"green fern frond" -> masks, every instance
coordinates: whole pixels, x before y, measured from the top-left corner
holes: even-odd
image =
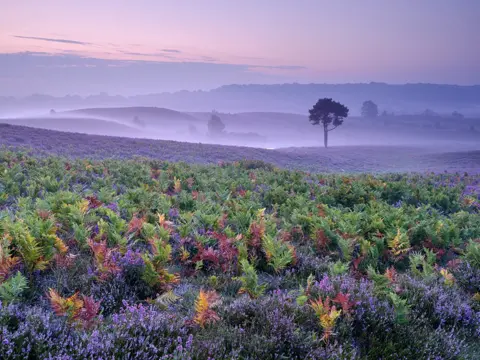
[[[391,292],[387,295],[394,308],[395,312],[396,322],[400,324],[404,324],[408,322],[409,306],[406,299],[403,299],[395,293]]]
[[[466,248],[465,257],[466,260],[473,266],[477,268],[480,268],[480,243],[474,242],[475,241],[470,241]]]
[[[293,248],[289,247],[286,243],[276,240],[272,237],[267,234],[263,236],[262,243],[263,249],[268,263],[277,273],[285,269],[288,265],[292,263],[294,259],[294,255]]]
[[[170,290],[158,296],[151,302],[153,304],[162,310],[165,310],[170,306],[177,302],[181,297],[175,294]]]
[[[158,285],[159,283],[159,275],[155,269],[155,268],[150,258],[147,254],[143,254],[142,258],[144,262],[145,266],[142,276],[143,281],[145,281],[150,287],[154,287]]]
[[[243,274],[239,277],[235,279],[239,280],[242,284],[242,288],[241,286],[239,293],[247,293],[250,297],[255,298],[262,296],[266,288],[266,284],[260,285],[258,283],[258,276],[254,266],[248,262],[249,261],[243,258],[240,262],[242,268]]]
[[[335,276],[336,275],[342,275],[347,273],[349,269],[349,264],[343,262],[339,260],[333,264],[330,268],[331,274]]]
[[[375,269],[371,266],[369,266],[367,270],[368,277],[374,282],[374,290],[377,295],[383,296],[387,295],[390,291],[390,281],[387,276],[377,273]]]
[[[0,299],[5,303],[10,303],[14,302],[19,299],[21,295],[28,287],[26,278],[18,271],[15,276],[11,277],[0,285]]]
[[[36,270],[43,270],[47,267],[48,261],[43,260],[43,253],[42,248],[35,238],[31,234],[21,222],[17,222],[11,227],[10,231],[12,238],[12,242],[16,247],[18,252],[22,258],[25,265],[29,273],[31,273]]]

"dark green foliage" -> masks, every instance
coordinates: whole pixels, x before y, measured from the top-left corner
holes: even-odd
[[[478,241],[480,229],[478,198],[478,176],[441,175],[332,175],[280,170],[264,163],[247,161],[210,166],[191,165],[142,159],[118,161],[69,160],[57,158],[35,159],[20,153],[0,152],[0,194],[8,194],[0,208],[0,352],[14,358],[91,358],[264,359],[421,359],[426,358],[475,359],[479,323],[479,296]],[[75,327],[52,311],[44,295],[52,288],[65,298],[93,299],[90,305],[100,301],[100,315],[87,329]],[[201,289],[220,298],[214,308],[204,307],[204,312],[216,320],[203,328],[193,323],[195,302]],[[327,341],[325,337],[326,317],[321,324],[319,303],[341,309]],[[311,307],[315,301],[318,315]]]

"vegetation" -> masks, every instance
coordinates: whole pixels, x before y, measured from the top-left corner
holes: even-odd
[[[369,100],[364,102],[363,102],[362,106],[361,111],[362,116],[366,118],[375,118],[378,116],[379,112],[378,107],[373,101]]]
[[[216,137],[220,135],[224,132],[225,128],[225,126],[221,119],[215,111],[213,111],[211,115],[210,119],[208,123],[208,132],[211,136],[215,136]]]
[[[454,111],[451,116],[456,120],[463,120],[465,118],[463,114],[459,113],[458,111]]]
[[[323,99],[319,99],[312,109],[309,110],[309,119],[312,125],[317,125],[321,124],[323,126],[324,136],[324,145],[326,149],[328,146],[328,133],[338,127],[342,125],[344,118],[348,117],[349,109],[345,106],[329,98],[325,98]]]
[[[261,162],[244,161],[213,166],[172,163],[148,159],[122,160],[75,160],[57,157],[33,158],[21,152],[1,151],[0,158],[0,353],[3,359],[86,359],[90,358],[189,359],[478,359],[480,327],[480,176],[439,174],[409,175],[331,175],[282,170]]]

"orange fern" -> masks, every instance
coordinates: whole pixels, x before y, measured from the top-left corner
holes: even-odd
[[[40,219],[44,220],[48,219],[51,215],[51,212],[47,210],[37,210],[37,215],[38,215]]]
[[[342,307],[343,313],[347,315],[347,316],[351,313],[352,309],[356,304],[355,302],[350,300],[350,294],[347,293],[345,294],[341,292],[340,291],[332,301],[339,304]]]
[[[192,189],[193,186],[195,181],[192,177],[190,177],[186,179],[187,185],[189,189]]]
[[[67,268],[71,267],[74,263],[76,258],[78,255],[73,254],[69,253],[70,254],[55,254],[54,258],[56,266],[59,268]]]
[[[68,250],[68,246],[66,245],[65,244],[62,239],[61,239],[57,236],[55,236],[54,242],[54,246],[60,254],[65,254]]]
[[[47,296],[53,311],[58,316],[66,317],[69,323],[76,323],[77,325],[81,325],[87,328],[91,327],[94,323],[94,321],[100,309],[100,302],[95,302],[93,298],[82,295],[81,300],[79,297],[79,293],[77,292],[73,295],[67,298],[60,296],[54,289],[50,288]]]
[[[10,245],[10,239],[8,235],[4,235],[2,239],[0,239],[0,283],[2,283],[8,276],[11,271],[20,261],[20,257],[11,256],[9,247]]]
[[[397,278],[397,273],[394,267],[391,267],[386,270],[385,275],[391,283],[395,283]]]
[[[320,252],[325,251],[330,243],[331,242],[329,238],[326,234],[324,230],[325,229],[318,229],[315,233],[315,245],[318,252]]]
[[[250,224],[249,231],[249,245],[250,245],[255,248],[260,246],[266,230],[265,225],[263,221],[257,222],[258,221],[254,221]]]
[[[174,181],[174,192],[176,193],[180,193],[181,191],[181,183],[180,179],[175,178]]]
[[[440,271],[441,276],[444,278],[444,283],[448,286],[453,286],[455,279],[453,275],[446,269],[443,269],[443,267]]]
[[[319,320],[321,326],[324,332],[322,339],[323,341],[328,342],[329,338],[333,335],[333,329],[335,325],[337,318],[341,315],[341,310],[337,310],[335,306],[330,306],[330,299],[328,296],[324,301],[320,298],[315,301],[311,300],[310,305],[315,312]]]
[[[93,209],[100,207],[103,203],[101,201],[100,202],[96,196],[87,196],[86,199],[89,203],[89,207]]]
[[[219,229],[224,229],[226,225],[228,218],[228,214],[225,213],[218,219],[217,224]]]
[[[78,292],[68,298],[64,298],[59,295],[54,289],[50,288],[47,296],[50,302],[51,307],[57,316],[65,316],[71,322],[76,320],[80,317],[81,310],[84,304],[82,300],[78,298]]]
[[[180,250],[180,261],[182,262],[186,262],[189,258],[191,254],[189,254],[191,253],[184,248],[186,247],[182,247]]]
[[[140,218],[135,214],[134,214],[128,225],[128,228],[127,232],[129,233],[133,233],[137,235],[139,235],[142,229],[143,225],[146,221],[144,217]]]
[[[218,294],[214,291],[205,291],[201,289],[197,298],[195,302],[195,314],[193,322],[203,328],[208,324],[215,323],[220,319],[218,315],[212,308],[219,300]]]
[[[171,273],[166,269],[162,268],[157,270],[157,272],[159,276],[159,281],[161,285],[161,288],[166,290],[170,289],[172,284],[173,285],[178,284],[180,281],[180,275],[177,273]]]
[[[166,218],[164,214],[157,214],[158,218],[159,225],[163,228],[169,230],[170,232],[174,229],[173,228],[174,223],[170,221],[166,220]]]
[[[95,242],[89,238],[88,243],[94,254],[94,260],[96,268],[100,273],[100,279],[105,280],[109,275],[113,274],[118,273],[121,269],[115,262],[113,258],[113,249],[107,247],[106,241]]]

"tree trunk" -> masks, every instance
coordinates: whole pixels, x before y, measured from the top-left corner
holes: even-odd
[[[326,149],[328,146],[328,131],[326,127],[324,127],[324,145]]]

